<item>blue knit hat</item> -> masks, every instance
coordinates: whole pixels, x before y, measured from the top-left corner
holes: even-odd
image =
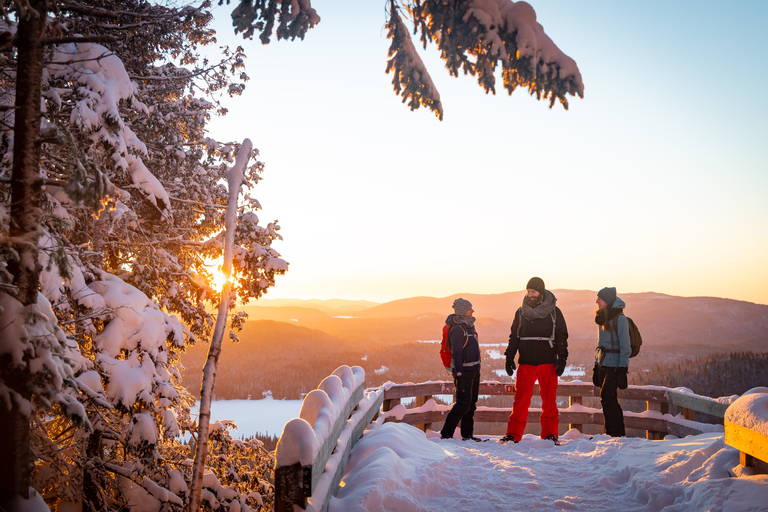
[[[469,301],[462,298],[457,298],[453,303],[453,308],[456,314],[463,316],[471,309],[472,309],[472,305]]]
[[[605,287],[596,294],[602,300],[610,307],[612,306],[617,297],[616,287]]]

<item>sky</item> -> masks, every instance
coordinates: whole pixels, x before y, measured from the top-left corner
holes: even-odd
[[[442,122],[424,108],[413,112],[392,92],[391,75],[386,75],[386,1],[312,1],[321,22],[302,41],[262,43],[232,35],[229,20],[232,5],[214,8],[220,43],[245,46],[249,80],[244,95],[226,103],[232,113],[208,126],[218,140],[252,140],[267,168],[255,193],[262,205],[261,222],[279,221],[284,240],[274,246],[291,265],[266,298],[364,299],[380,302],[415,296],[446,296],[458,293],[500,293],[523,289],[530,276],[542,276],[548,288],[593,289],[614,285],[620,293],[651,291],[684,296],[715,296],[768,304],[768,200],[767,100],[761,89],[768,80],[766,61],[768,4],[762,0],[609,2],[530,1],[548,36],[578,64],[585,86],[585,98],[570,98],[570,111],[537,100],[524,90],[487,96],[471,77],[450,78],[433,46],[421,54],[441,95],[445,116]]]

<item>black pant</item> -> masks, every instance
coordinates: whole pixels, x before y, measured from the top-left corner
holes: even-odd
[[[480,370],[470,370],[468,371],[462,371],[462,375],[458,377],[454,377],[455,393],[455,402],[446,418],[441,433],[441,437],[452,437],[457,425],[461,422],[460,430],[462,438],[473,437],[474,419],[473,419],[479,392],[480,374]]]
[[[615,437],[622,437],[626,435],[622,408],[619,405],[617,393],[617,377],[616,368],[599,366],[599,380],[601,384],[601,401],[604,417],[604,429],[606,434]]]

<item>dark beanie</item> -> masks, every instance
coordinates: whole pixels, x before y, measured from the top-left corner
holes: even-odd
[[[527,284],[526,289],[532,289],[537,291],[541,294],[544,294],[545,290],[545,286],[544,281],[538,277],[534,277],[529,280]]]
[[[605,287],[596,294],[601,299],[610,307],[612,306],[617,297],[616,287]]]

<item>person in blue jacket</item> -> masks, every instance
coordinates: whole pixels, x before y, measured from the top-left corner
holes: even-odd
[[[459,421],[462,440],[482,441],[473,435],[474,418],[479,391],[481,359],[477,332],[474,326],[475,319],[472,315],[474,311],[470,302],[462,298],[457,298],[453,304],[454,314],[449,315],[445,323],[451,325],[448,334],[452,356],[452,372],[455,388],[455,402],[447,416],[440,434],[443,439],[452,438]]]
[[[604,417],[604,430],[606,434],[615,437],[625,436],[625,430],[623,412],[618,400],[617,389],[626,389],[628,366],[631,349],[628,319],[623,315],[624,301],[618,297],[615,287],[605,287],[598,292],[596,301],[598,308],[595,319],[598,326],[598,346],[596,350],[595,366],[593,372],[593,384],[601,388],[601,401]]]

